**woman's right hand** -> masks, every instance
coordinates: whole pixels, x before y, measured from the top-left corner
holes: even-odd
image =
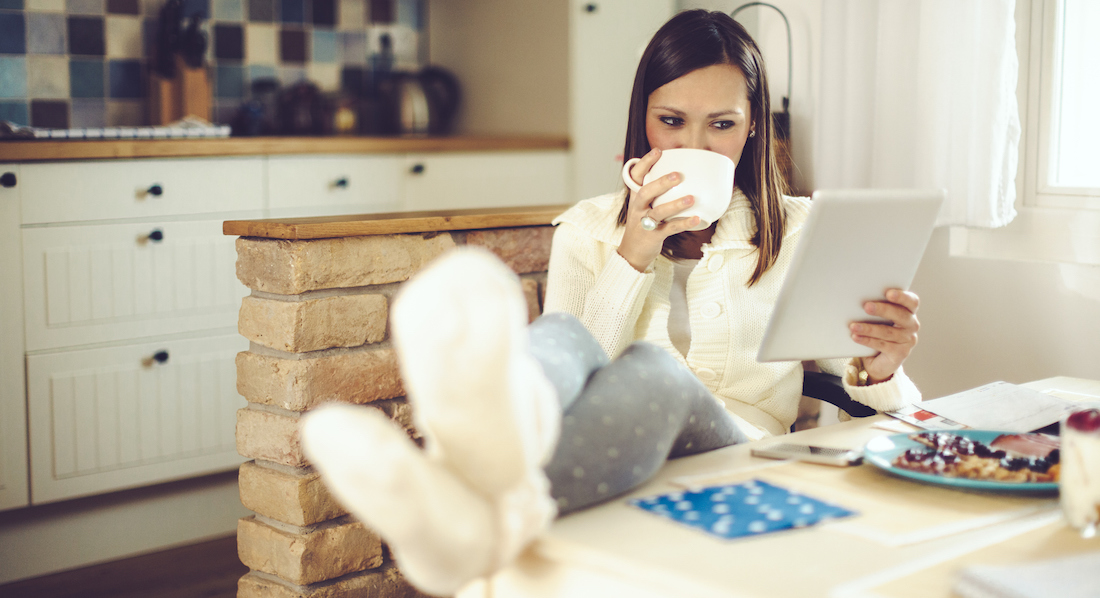
[[[699,216],[669,220],[694,203],[694,198],[689,195],[656,207],[652,206],[653,201],[678,184],[682,175],[674,172],[643,185],[640,183],[661,155],[660,150],[655,148],[634,165],[630,172],[631,178],[641,186],[640,190],[629,194],[624,236],[617,252],[639,272],[645,272],[660,253],[667,237],[686,231],[698,225]],[[644,230],[641,220],[647,215],[659,223],[655,230]]]

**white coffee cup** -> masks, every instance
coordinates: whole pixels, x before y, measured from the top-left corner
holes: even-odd
[[[700,218],[699,225],[689,230],[704,230],[725,213],[731,201],[736,164],[727,156],[707,150],[687,148],[675,148],[663,151],[658,160],[644,177],[643,184],[647,184],[656,179],[676,171],[683,177],[680,183],[653,201],[653,207],[691,195],[694,199],[694,204],[676,215],[674,219],[695,216]],[[630,170],[642,158],[632,158],[625,163],[622,172],[623,181],[632,191],[639,192],[640,186],[631,178]]]

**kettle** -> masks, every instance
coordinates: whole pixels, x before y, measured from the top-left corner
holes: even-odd
[[[393,73],[387,84],[385,92],[388,98],[391,109],[391,125],[395,133],[411,136],[445,135],[451,132],[460,97],[460,88],[457,80],[453,74],[442,68],[429,66],[416,73]]]

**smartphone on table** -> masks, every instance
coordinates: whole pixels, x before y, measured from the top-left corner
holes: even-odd
[[[776,459],[791,459],[808,462],[837,466],[848,466],[857,465],[862,462],[862,454],[860,450],[845,449],[790,443],[775,443],[751,449],[751,455],[755,456]]]

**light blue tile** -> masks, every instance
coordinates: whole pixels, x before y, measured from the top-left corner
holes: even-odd
[[[66,24],[64,15],[57,13],[47,13],[29,12],[27,16],[27,54],[66,54]]]
[[[0,121],[9,121],[19,125],[27,126],[30,122],[28,106],[26,102],[6,101],[0,101]]]
[[[213,0],[213,4],[214,18],[220,21],[242,21],[244,18],[243,0]]]
[[[70,83],[70,93],[73,98],[103,98],[105,94],[105,78],[104,61],[92,59],[91,60],[72,58],[69,63]]]
[[[405,25],[417,31],[421,29],[423,5],[421,0],[396,0],[396,23]]]
[[[14,98],[25,99],[27,95],[27,80],[26,59],[22,57],[0,57],[0,98]]]
[[[252,65],[247,68],[249,69],[248,74],[249,81],[267,78],[277,78],[276,68],[272,65]]]
[[[244,97],[244,67],[235,65],[219,65],[215,67],[216,89],[216,97],[220,99],[240,99]]]
[[[337,32],[314,29],[312,37],[313,39],[313,45],[311,57],[312,61],[316,62],[331,63],[336,62],[337,56]]]

